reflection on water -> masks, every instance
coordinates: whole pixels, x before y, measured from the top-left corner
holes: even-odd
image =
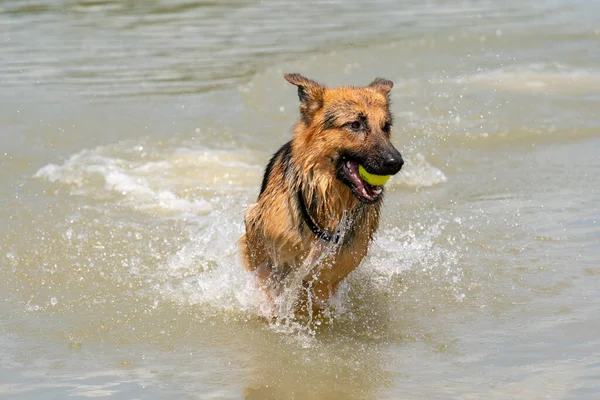
[[[600,55],[599,7],[595,2],[354,1],[306,2],[278,1],[56,1],[0,1],[0,83],[1,222],[5,228],[0,234],[0,308],[0,395],[12,398],[60,397],[291,398],[596,398],[598,394],[598,261],[600,181],[598,94]],[[297,72],[331,85],[363,85],[379,75],[393,80],[394,143],[407,158],[403,173],[390,180],[380,232],[364,264],[351,275],[331,305],[332,314],[313,323],[264,321],[253,275],[241,269],[237,241],[243,233],[243,209],[254,201],[268,157],[288,139],[298,108],[296,91],[282,79],[283,72]]]

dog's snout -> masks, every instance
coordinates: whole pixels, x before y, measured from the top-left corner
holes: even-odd
[[[403,159],[399,151],[395,149],[389,151],[384,158],[383,163],[383,167],[385,171],[385,174],[390,175],[394,175],[400,171],[404,163]]]

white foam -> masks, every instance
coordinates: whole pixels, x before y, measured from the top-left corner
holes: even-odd
[[[253,191],[260,180],[262,166],[249,164],[253,154],[236,151],[180,148],[161,150],[160,160],[148,159],[147,153],[137,152],[138,147],[121,150],[101,147],[91,150],[85,150],[73,155],[61,165],[49,164],[39,169],[34,176],[51,182],[70,186],[71,194],[86,196],[127,205],[137,210],[174,215],[189,213],[200,214],[207,214],[214,208],[211,202],[215,193],[229,193],[241,191]]]

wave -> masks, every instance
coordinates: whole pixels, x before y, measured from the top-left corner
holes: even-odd
[[[71,156],[62,165],[50,164],[40,168],[33,177],[69,186],[72,194],[123,204],[138,210],[174,215],[184,213],[206,214],[212,211],[217,195],[245,191],[253,191],[260,178],[262,168],[249,162],[252,154],[243,151],[196,148],[149,149],[144,146],[139,145],[131,148],[101,147],[91,150],[84,150]]]
[[[189,148],[179,147],[158,150],[141,145],[131,147],[100,147],[90,150],[84,150],[71,156],[61,165],[51,163],[39,169],[33,177],[68,186],[73,194],[125,204],[137,210],[168,213],[209,213],[212,209],[211,203],[224,194],[247,193],[257,192],[265,167],[257,161],[261,157],[249,150],[221,150],[205,148]],[[389,183],[393,186],[428,187],[446,182],[447,178],[441,170],[429,164],[420,152],[408,157],[404,170]]]
[[[416,153],[405,158],[406,162],[401,172],[389,183],[393,186],[422,187],[429,187],[441,184],[447,182],[448,178],[441,170],[433,166],[426,160],[424,155],[420,153]]]
[[[459,80],[474,84],[490,85],[499,90],[514,91],[557,91],[571,93],[597,93],[597,89],[600,85],[600,71],[576,67],[558,63],[535,63],[524,65],[515,65],[476,73]]]

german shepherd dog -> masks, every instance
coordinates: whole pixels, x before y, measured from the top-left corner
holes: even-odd
[[[302,290],[302,294],[293,306],[310,312],[322,309],[325,301],[335,293],[340,282],[361,263],[378,227],[384,188],[367,183],[359,172],[359,166],[372,175],[392,175],[399,172],[403,164],[402,156],[390,141],[392,118],[389,108],[389,94],[394,82],[378,77],[366,87],[348,87],[328,88],[299,74],[285,74],[285,79],[297,87],[300,104],[300,117],[294,128],[293,138],[275,153],[266,167],[257,202],[248,208],[245,215],[246,234],[240,240],[242,256],[246,269],[255,272],[271,302],[285,289]]]

